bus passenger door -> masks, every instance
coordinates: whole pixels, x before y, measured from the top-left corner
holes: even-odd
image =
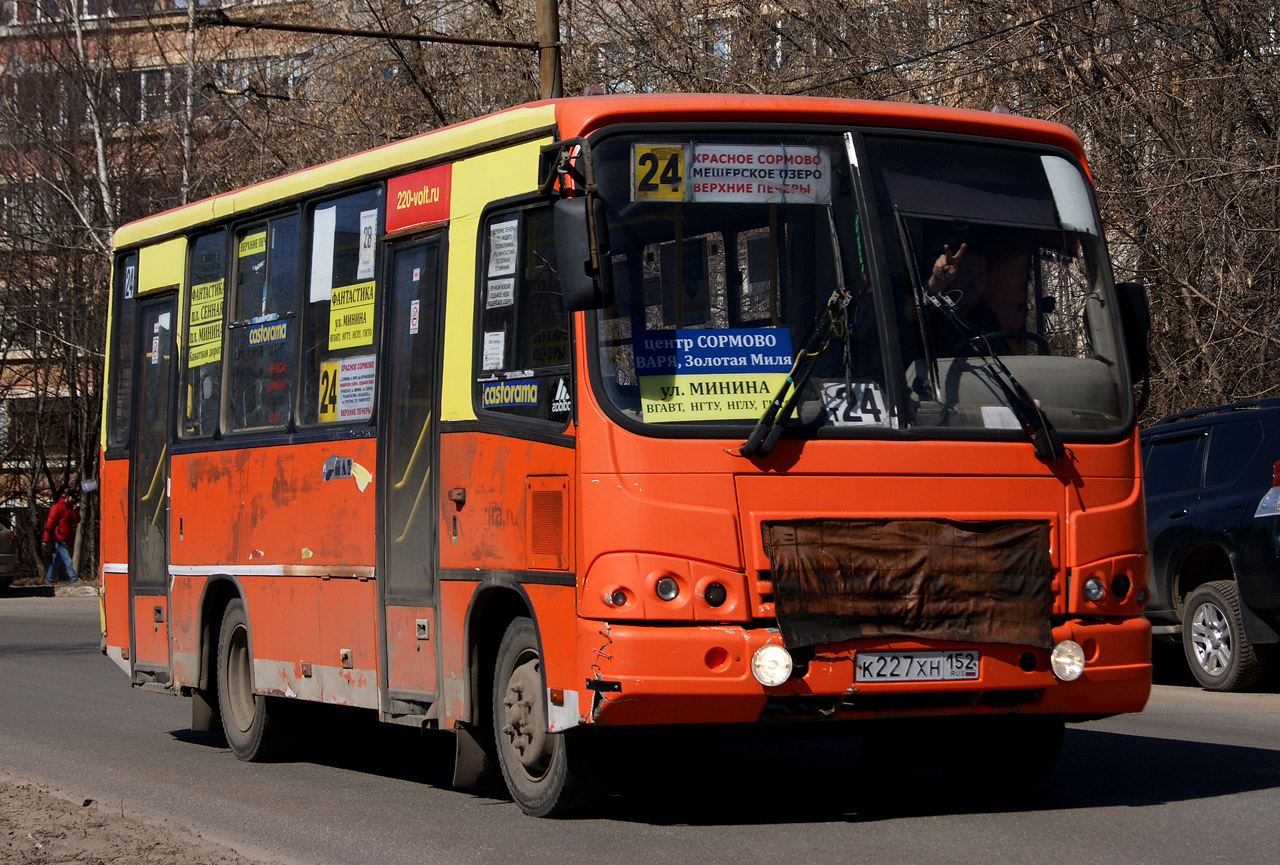
[[[435,482],[432,469],[436,454],[437,348],[437,303],[442,283],[443,234],[398,243],[388,252],[392,277],[385,371],[385,394],[378,426],[383,438],[379,448],[381,482],[379,508],[380,589],[383,606],[384,659],[383,710],[390,721],[399,718],[416,724],[436,699],[438,624],[437,612]]]
[[[134,684],[168,684],[170,676],[170,648],[168,636],[168,581],[170,390],[174,348],[175,301],[172,297],[144,303],[141,308],[135,395],[134,439],[131,453],[129,523],[130,658]]]

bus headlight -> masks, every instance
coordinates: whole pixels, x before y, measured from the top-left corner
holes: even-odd
[[[1050,663],[1052,671],[1057,678],[1065,682],[1073,681],[1082,675],[1085,664],[1085,656],[1084,651],[1080,644],[1072,640],[1062,640],[1055,645],[1050,656]]]
[[[781,646],[773,644],[760,647],[753,655],[751,665],[752,674],[758,682],[767,687],[779,686],[788,680],[793,670],[793,661],[788,651]]]

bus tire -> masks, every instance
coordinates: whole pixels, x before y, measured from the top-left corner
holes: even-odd
[[[539,817],[563,816],[580,805],[585,793],[581,779],[572,770],[569,751],[572,743],[567,735],[548,732],[547,699],[535,626],[529,618],[517,618],[507,628],[498,651],[493,685],[492,718],[498,761],[508,790],[514,800],[526,814]]]
[[[229,603],[224,613],[217,646],[217,680],[218,702],[224,734],[230,748],[238,759],[250,762],[262,762],[270,759],[278,752],[281,733],[272,700],[254,692],[247,612],[243,600],[236,598]]]
[[[1245,638],[1237,588],[1233,581],[1220,580],[1203,584],[1194,589],[1186,599],[1182,629],[1184,652],[1192,674],[1202,687],[1211,691],[1239,691],[1248,689],[1259,681],[1265,672],[1263,661],[1253,645]]]

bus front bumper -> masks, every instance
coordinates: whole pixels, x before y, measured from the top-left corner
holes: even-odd
[[[1150,625],[1143,619],[1075,619],[1060,623],[1052,629],[1053,641],[1074,640],[1085,650],[1084,674],[1072,682],[1059,681],[1050,670],[1048,648],[993,644],[967,644],[904,638],[861,640],[793,652],[797,664],[791,678],[774,688],[760,684],[751,673],[752,654],[763,645],[783,643],[777,630],[725,625],[706,626],[598,623],[580,636],[579,657],[586,669],[586,689],[579,707],[582,722],[610,726],[773,721],[837,720],[1001,713],[1037,713],[1082,719],[1142,710],[1151,685]],[[977,678],[936,681],[866,681],[856,674],[858,652],[903,653],[954,649],[976,651],[980,654]]]

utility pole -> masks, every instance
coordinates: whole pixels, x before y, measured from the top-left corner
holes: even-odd
[[[561,64],[561,54],[558,0],[537,0],[537,22],[539,57],[539,72],[540,94],[543,99],[558,98],[563,96]]]

